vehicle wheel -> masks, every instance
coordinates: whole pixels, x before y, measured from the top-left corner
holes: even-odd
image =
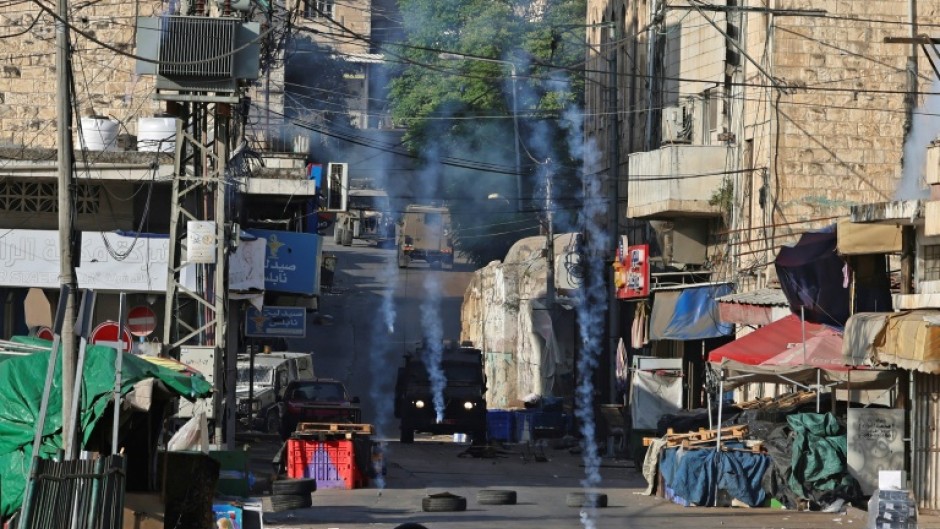
[[[292,495],[301,496],[308,495],[315,492],[317,488],[315,479],[311,478],[302,478],[298,479],[285,479],[272,482],[271,491],[274,496]]]
[[[422,499],[422,509],[426,512],[442,512],[465,511],[467,506],[467,502],[465,497],[446,493],[430,495]]]
[[[303,495],[273,495],[271,498],[271,503],[273,512],[284,512],[282,511],[304,508],[308,508],[312,506],[312,500],[309,494]]]
[[[484,489],[477,492],[477,503],[485,505],[513,505],[517,503],[517,495],[516,491],[510,490]]]
[[[410,257],[406,254],[404,252],[400,247],[397,254],[398,262],[398,268],[407,268],[410,263]]]
[[[351,246],[352,244],[353,238],[353,234],[352,230],[344,230],[343,234],[342,243],[343,246]]]
[[[439,260],[431,260],[433,261],[429,261],[429,267],[433,269],[441,269],[442,267],[442,262]]]
[[[481,430],[476,432],[471,433],[471,441],[472,445],[476,446],[480,446],[485,445],[487,441],[486,430]]]
[[[275,406],[275,409],[270,410],[267,414],[265,418],[265,431],[268,433],[280,433],[280,419],[278,411]]]
[[[404,444],[410,444],[414,442],[414,429],[403,427],[402,425],[400,435],[400,442]]]
[[[603,493],[593,492],[573,492],[567,494],[566,501],[566,505],[569,507],[593,507],[600,508],[607,507],[608,501],[607,495]]]
[[[280,421],[279,433],[281,438],[286,441],[294,432],[297,426],[290,420]]]
[[[427,529],[426,526],[420,524],[414,523],[409,522],[409,523],[402,524],[394,528],[395,529]]]

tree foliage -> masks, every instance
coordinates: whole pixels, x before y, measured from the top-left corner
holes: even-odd
[[[579,136],[580,124],[564,121],[563,110],[582,107],[584,83],[578,67],[585,58],[584,36],[585,0],[549,0],[537,3],[506,0],[398,0],[406,33],[405,46],[389,46],[385,55],[401,63],[388,92],[394,121],[406,128],[406,146],[421,157],[426,170],[412,186],[417,200],[443,198],[449,202],[457,232],[457,249],[478,263],[503,258],[507,249],[520,238],[537,234],[541,212],[544,172],[552,173],[556,192],[568,194],[559,202],[564,210],[574,210],[580,162],[572,157],[568,127],[575,126]],[[438,163],[445,159],[487,164],[513,173],[516,165],[511,67],[515,64],[517,113],[520,139],[523,211],[516,211],[517,185],[515,176],[480,170],[456,169]],[[499,61],[441,59],[441,52]]]

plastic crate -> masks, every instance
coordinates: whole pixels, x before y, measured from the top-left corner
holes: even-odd
[[[355,463],[353,440],[343,440],[321,441],[290,438],[288,442],[287,451],[287,472],[289,478],[312,478],[316,480],[318,489],[351,489],[366,486],[365,476]]]
[[[514,416],[512,411],[502,410],[487,410],[487,439],[497,441],[514,441],[514,420]]]

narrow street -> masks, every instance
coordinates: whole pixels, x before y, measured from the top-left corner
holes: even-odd
[[[422,263],[405,270],[389,267],[386,260],[394,258],[394,251],[355,243],[351,248],[328,244],[326,251],[338,255],[334,288],[323,296],[322,314],[333,317],[328,325],[309,325],[307,339],[290,343],[292,349],[315,351],[317,376],[336,378],[346,383],[351,393],[361,398],[364,420],[377,425],[376,440],[387,442],[386,461],[387,474],[381,488],[374,481],[366,488],[351,490],[317,490],[312,508],[265,514],[266,527],[359,529],[396,526],[408,522],[419,522],[430,529],[445,528],[513,527],[519,529],[568,529],[581,526],[581,509],[566,506],[567,493],[580,491],[584,469],[578,449],[555,442],[533,447],[511,444],[495,446],[486,457],[472,457],[464,446],[447,436],[420,435],[412,446],[398,443],[397,423],[390,411],[395,372],[406,346],[422,337],[421,307],[425,278],[436,273],[443,286],[439,312],[444,336],[458,338],[460,301],[472,273],[470,265],[457,265],[453,271],[428,270]],[[631,463],[605,457],[601,466],[602,490],[609,497],[609,507],[596,510],[596,528],[777,528],[864,527],[866,513],[852,508],[845,514],[805,513],[765,509],[685,508],[660,498],[642,495],[647,483]],[[436,513],[422,512],[421,499],[427,495],[448,492],[466,497],[468,505],[466,512]],[[255,436],[253,459],[257,473],[267,472],[276,441],[273,436]],[[479,505],[476,494],[483,487],[517,491],[518,505]],[[394,304],[397,316],[393,334],[382,333],[381,297],[390,286],[395,286]]]

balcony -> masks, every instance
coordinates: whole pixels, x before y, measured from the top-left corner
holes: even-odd
[[[726,146],[678,145],[668,145],[654,151],[634,153],[629,156],[629,207],[628,216],[632,218],[663,219],[681,217],[717,217],[721,213],[718,207],[709,204],[711,197],[721,187],[723,179],[727,177],[723,172],[728,170],[730,148]]]

